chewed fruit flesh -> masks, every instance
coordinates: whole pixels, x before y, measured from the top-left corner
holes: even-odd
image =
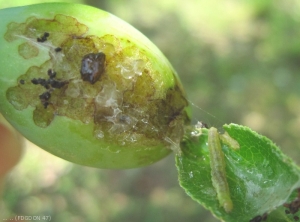
[[[31,15],[25,22],[8,24],[4,38],[9,43],[22,40],[17,53],[26,61],[39,56],[42,50],[48,52],[49,58],[39,65],[30,66],[25,73],[21,74],[16,81],[14,86],[9,87],[6,91],[6,98],[16,111],[22,111],[33,107],[32,118],[35,125],[42,130],[49,128],[58,117],[64,117],[92,126],[91,136],[99,142],[99,150],[103,144],[107,148],[107,144],[114,144],[122,149],[130,149],[134,147],[145,147],[145,151],[152,146],[157,146],[175,149],[183,134],[183,126],[189,119],[185,109],[188,105],[176,76],[172,73],[173,85],[163,90],[157,87],[165,82],[156,78],[159,74],[153,60],[148,57],[149,53],[129,40],[109,34],[98,36],[89,34],[89,27],[79,22],[76,18],[62,14],[57,14],[51,19],[38,18]]]
[[[81,63],[81,76],[83,80],[88,81],[93,84],[97,81],[99,80],[100,76],[104,73],[105,69],[105,54],[101,52],[99,53],[91,53],[84,56]]]

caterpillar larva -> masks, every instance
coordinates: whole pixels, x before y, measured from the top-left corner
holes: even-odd
[[[233,204],[230,195],[229,186],[227,181],[225,168],[226,166],[223,152],[221,146],[221,144],[219,136],[220,136],[216,128],[211,127],[208,132],[208,144],[210,159],[212,182],[217,194],[217,198],[220,204],[228,214],[233,208]]]

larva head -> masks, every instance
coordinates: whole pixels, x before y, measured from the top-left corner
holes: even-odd
[[[183,127],[189,120],[187,109],[188,104],[181,85],[172,67],[159,50],[143,35],[126,23],[106,12],[87,6],[62,3],[49,3],[36,5],[0,10],[1,25],[0,30],[1,59],[0,64],[0,110],[7,120],[26,137],[44,149],[62,158],[79,164],[102,168],[131,168],[150,164],[164,157],[173,149],[177,149],[183,134]]]

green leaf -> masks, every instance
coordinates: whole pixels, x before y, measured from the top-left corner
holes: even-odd
[[[249,221],[257,216],[269,213],[286,202],[294,189],[300,186],[300,170],[288,157],[284,155],[276,145],[266,137],[260,135],[246,127],[234,124],[223,126],[224,130],[235,140],[239,143],[240,149],[233,149],[222,141],[222,150],[225,156],[226,172],[231,199],[233,203],[233,208],[231,212],[227,213],[220,204],[217,198],[217,194],[213,186],[211,176],[211,170],[208,143],[208,129],[202,129],[200,136],[195,134],[193,131],[189,132],[181,145],[182,153],[176,155],[176,163],[179,175],[179,180],[180,184],[185,190],[188,195],[208,209],[218,218],[225,221]],[[284,209],[276,215],[285,215]],[[286,221],[284,220],[275,220],[278,221]]]

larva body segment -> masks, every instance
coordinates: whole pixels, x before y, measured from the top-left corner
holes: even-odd
[[[210,159],[211,172],[212,182],[215,189],[217,193],[217,198],[220,204],[228,214],[233,208],[233,204],[230,195],[229,187],[226,176],[226,172],[225,169],[226,165],[223,152],[221,146],[220,137],[219,139],[219,134],[216,128],[212,127],[211,127],[208,132],[208,144]]]
[[[230,148],[234,150],[238,150],[240,147],[239,143],[237,141],[230,137],[230,135],[226,132],[223,134],[219,134],[220,139],[222,142],[223,143],[230,147]]]

